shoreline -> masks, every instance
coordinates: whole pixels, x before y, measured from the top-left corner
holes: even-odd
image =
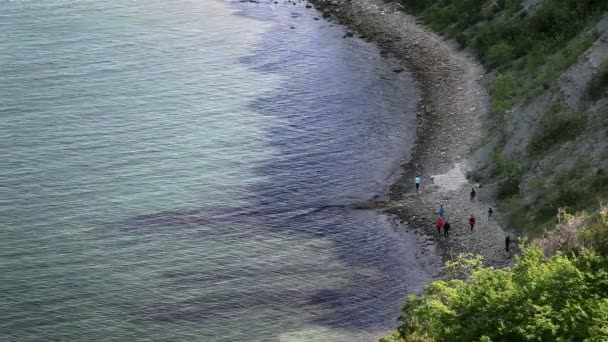
[[[390,200],[383,212],[394,215],[396,224],[405,224],[405,228],[432,238],[444,262],[453,259],[457,254],[470,252],[482,255],[486,266],[505,267],[512,263],[511,255],[506,254],[504,250],[505,233],[499,223],[499,214],[493,201],[495,191],[491,185],[486,187],[469,183],[464,176],[470,167],[471,147],[481,136],[481,119],[489,108],[489,97],[486,89],[481,83],[485,74],[482,66],[472,57],[456,49],[438,35],[418,24],[415,18],[402,12],[399,4],[386,4],[381,0],[308,0],[325,18],[339,23],[354,31],[346,34],[345,38],[355,36],[376,43],[382,55],[398,58],[413,75],[419,92],[416,138],[410,159],[402,165],[399,180],[390,186],[389,196]],[[447,209],[446,216],[452,227],[449,240],[439,235],[434,227],[436,212],[441,202]],[[420,174],[422,179],[421,191],[416,193],[413,180],[416,174]],[[468,219],[471,214],[476,217],[477,225],[475,232],[471,232],[468,226]],[[472,187],[476,188],[477,194],[473,202],[469,196]],[[490,206],[494,211],[493,217],[488,217],[487,211]]]

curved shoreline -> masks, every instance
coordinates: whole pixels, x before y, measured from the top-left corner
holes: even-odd
[[[506,235],[499,224],[497,211],[493,203],[494,193],[491,187],[478,187],[475,200],[471,201],[469,195],[472,186],[464,178],[471,152],[471,147],[481,136],[481,118],[487,112],[489,97],[485,88],[481,83],[484,75],[483,67],[472,57],[456,49],[436,34],[417,24],[415,18],[402,12],[398,4],[387,4],[380,0],[309,0],[325,17],[345,25],[365,39],[375,42],[381,50],[381,54],[397,57],[413,74],[421,95],[418,105],[416,139],[411,159],[402,165],[401,177],[390,189],[390,203],[386,212],[396,215],[398,221],[406,224],[406,228],[433,237],[444,260],[450,260],[459,253],[472,252],[483,256],[487,264],[497,267],[503,267],[511,263],[510,255],[504,253],[504,239]],[[452,226],[449,240],[438,235],[434,227],[437,209],[441,202],[446,206],[448,219]],[[468,227],[468,217],[472,214],[477,218],[478,228],[472,234]],[[418,194],[414,190],[413,179],[417,173],[421,175],[423,186]],[[494,209],[493,218],[487,215],[488,206]],[[440,177],[446,178],[448,182],[438,182]],[[354,35],[347,33],[346,37]]]

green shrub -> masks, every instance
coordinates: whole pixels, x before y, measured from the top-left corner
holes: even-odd
[[[499,209],[508,224],[509,229],[520,235],[533,236],[539,236],[543,231],[543,226],[538,226],[533,224],[534,220],[530,205],[527,205],[524,201],[523,195],[514,195],[499,201],[498,206]]]
[[[603,169],[599,169],[597,173],[597,174],[592,176],[591,184],[593,188],[597,189],[597,191],[604,191],[608,190],[608,173],[607,171]]]
[[[513,98],[515,87],[515,80],[512,74],[506,73],[502,73],[497,76],[492,85],[491,90],[491,101],[492,111],[496,113],[503,113],[507,110],[513,108]]]
[[[493,164],[492,175],[499,179],[497,191],[497,197],[500,199],[505,199],[519,193],[519,188],[521,180],[521,168],[519,164],[505,157],[505,156],[501,149],[497,148],[492,153],[491,159]]]
[[[608,260],[596,252],[584,249],[574,255],[554,255],[547,258],[539,247],[525,247],[513,267],[499,270],[481,267],[474,268],[470,277],[465,280],[436,281],[427,286],[422,296],[409,296],[400,316],[401,325],[398,329],[398,335],[387,341],[408,341],[410,336],[429,336],[428,340],[445,341],[522,341],[526,340],[545,341],[604,341],[608,339],[608,273]],[[608,222],[599,222],[593,233],[605,236]]]
[[[557,212],[561,208],[573,211],[598,208],[601,199],[608,191],[608,174],[601,169],[594,175],[591,169],[591,162],[588,158],[580,157],[573,167],[556,175],[553,183],[549,186],[535,186],[530,183],[524,191],[532,201],[524,210],[525,221],[519,220],[522,214],[517,210],[522,209],[523,203],[518,206],[513,206],[509,201],[503,201],[502,209],[513,212],[509,219],[514,225],[517,220],[516,227],[535,237],[539,228],[543,228],[550,224],[554,224]]]
[[[535,130],[528,146],[528,151],[531,156],[536,157],[542,155],[555,146],[567,141],[574,139],[580,135],[585,129],[587,125],[587,116],[583,113],[577,113],[572,111],[558,102],[552,104],[551,108],[543,115],[539,124]]]
[[[520,186],[522,173],[520,167],[513,167],[510,171],[506,172],[502,175],[502,179],[499,181],[497,191],[497,196],[498,200],[503,199],[519,194],[520,190]]]
[[[442,6],[432,7],[428,11],[423,12],[422,16],[425,22],[434,30],[439,32],[444,30],[448,26],[455,22],[458,17],[458,13],[453,4],[450,4],[446,6]]]
[[[608,207],[602,206],[595,214],[591,215],[585,212],[580,212],[575,215],[568,214],[567,210],[559,210],[557,217],[557,223],[554,228],[545,232],[540,238],[533,240],[533,245],[542,248],[546,255],[555,255],[556,253],[579,254],[588,249],[592,249],[596,251],[604,257],[608,257]]]
[[[486,64],[493,68],[505,65],[509,63],[512,59],[513,54],[512,49],[510,45],[503,41],[491,46],[488,50],[486,58]]]

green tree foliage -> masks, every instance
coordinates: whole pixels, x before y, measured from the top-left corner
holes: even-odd
[[[545,232],[543,236],[533,241],[533,245],[542,249],[548,257],[559,252],[570,254],[580,254],[586,250],[594,250],[604,257],[608,256],[608,207],[604,206],[594,215],[589,215],[582,211],[576,215],[570,215],[564,209],[560,209],[558,213],[558,222],[553,230]]]
[[[563,216],[562,226],[532,245],[525,247],[513,267],[497,270],[480,266],[479,260],[469,255],[463,256],[447,268],[465,268],[465,273],[471,274],[467,278],[433,282],[425,290],[423,295],[409,297],[400,317],[402,324],[394,334],[381,341],[387,342],[410,341],[608,341],[608,209],[604,208],[596,215]]]
[[[497,67],[506,64],[512,60],[513,52],[511,46],[507,43],[502,41],[489,47],[486,59],[488,65],[492,67]]]

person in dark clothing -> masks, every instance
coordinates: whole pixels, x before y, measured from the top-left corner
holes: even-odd
[[[505,242],[506,252],[509,253],[510,243],[510,237],[508,234],[506,238],[505,237]]]
[[[446,239],[449,238],[449,231],[451,227],[449,223],[449,222],[446,221],[443,226],[444,232],[444,236]]]
[[[470,196],[472,202],[475,199],[476,193],[475,189],[473,187],[470,193]]]
[[[488,210],[488,217],[492,217],[493,211],[494,210],[490,207]]]

